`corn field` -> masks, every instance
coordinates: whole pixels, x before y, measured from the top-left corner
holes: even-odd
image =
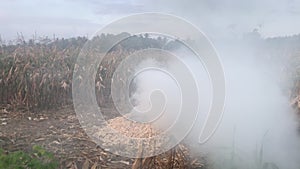
[[[25,43],[5,46],[5,45],[0,46],[0,105],[7,108],[20,109],[33,111],[41,109],[47,109],[56,108],[72,104],[72,83],[73,71],[76,64],[77,57],[87,40],[86,38],[78,37],[79,38],[64,39],[56,40],[50,43]],[[102,61],[99,67],[95,82],[97,100],[102,107],[111,103],[110,88],[111,83],[111,79],[115,70],[124,57],[136,49],[124,42],[122,46],[118,45],[109,52]],[[99,45],[101,51],[101,46],[109,44],[109,40],[114,38],[114,34],[97,36],[92,41]],[[140,48],[155,46],[160,46],[156,40],[151,39],[148,45],[143,44]],[[135,39],[137,44],[145,37],[140,36]],[[124,72],[124,76],[131,71]],[[132,45],[132,40],[128,43]],[[125,36],[121,34],[116,36]],[[125,50],[125,48],[130,49],[131,50]]]
[[[79,38],[74,40],[61,40],[48,44],[25,44],[5,47],[1,46],[0,61],[1,70],[0,68],[0,105],[7,107],[20,109],[31,110],[56,108],[67,105],[72,104],[72,81],[73,71],[77,57],[82,47],[87,39],[83,38]],[[106,75],[110,68],[101,66],[103,77],[110,77]],[[103,94],[107,93],[104,89]],[[99,75],[97,79],[101,79]],[[104,97],[99,95],[99,97],[105,98]],[[109,63],[104,61],[105,64]],[[105,84],[107,83],[101,82],[101,83]]]
[[[19,45],[11,52],[6,51],[6,48],[2,48],[0,66],[1,64],[0,77],[0,103],[3,105],[9,105],[15,108],[26,108],[27,110],[31,109],[40,108],[45,109],[58,106],[62,106],[70,103],[71,97],[71,83],[72,73],[76,56],[80,49],[80,46],[70,44],[63,48],[62,48],[55,43],[48,45]]]
[[[63,39],[58,39],[51,41],[47,40],[46,43],[33,43],[30,39],[27,43],[23,40],[19,40],[19,44],[9,45],[0,45],[0,106],[8,108],[29,110],[34,111],[40,109],[47,109],[56,108],[72,104],[72,80],[74,68],[76,67],[76,60],[83,46],[88,40],[82,36],[77,38]],[[140,49],[151,48],[167,49],[178,48],[178,42],[159,37],[155,39],[140,35],[142,36],[133,36],[117,45],[112,48],[103,59],[99,66],[95,81],[95,87],[97,102],[102,106],[112,106],[111,89],[111,82],[114,72],[125,57]],[[288,72],[292,72],[293,86],[288,87],[291,92],[291,99],[298,98],[299,90],[299,74],[298,70],[299,50],[293,52],[295,56],[291,57],[295,66],[291,66]],[[93,37],[92,42],[96,44],[100,51],[113,43],[115,38],[129,36],[125,33],[114,35],[109,34]],[[128,71],[126,69],[118,79],[121,84],[127,80],[123,78],[134,71],[129,65]],[[270,49],[276,46],[276,41],[267,40]],[[165,61],[157,61],[161,63],[165,63]]]

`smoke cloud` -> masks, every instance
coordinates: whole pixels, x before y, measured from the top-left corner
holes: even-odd
[[[297,130],[298,126],[297,118],[290,106],[289,99],[283,92],[279,77],[280,69],[276,69],[283,66],[255,56],[255,47],[245,42],[240,41],[231,45],[223,45],[219,51],[225,72],[226,84],[226,104],[223,118],[216,132],[209,141],[204,144],[199,144],[199,136],[210,107],[212,94],[212,89],[208,73],[202,63],[190,52],[183,48],[177,49],[172,52],[189,67],[197,84],[198,88],[199,102],[199,113],[195,124],[185,141],[192,145],[195,153],[200,153],[206,155],[213,168],[266,168],[275,167],[287,169],[294,169],[299,168],[300,164],[298,157],[300,150],[299,138]],[[165,124],[172,122],[177,115],[179,106],[177,106],[180,100],[180,89],[172,78],[161,72],[151,70],[138,75],[135,81],[137,88],[136,92],[132,97],[136,102],[136,107],[153,106],[149,97],[154,90],[162,91],[166,100],[166,108],[164,112],[164,118],[160,118],[155,124],[161,128]],[[157,64],[158,67],[164,67],[169,70],[176,69],[180,69],[180,66],[170,59],[164,66]],[[143,62],[140,66],[150,64],[157,62],[150,59]],[[179,112],[187,115],[190,112]],[[186,121],[185,118],[176,120]],[[187,100],[193,104],[193,100]]]

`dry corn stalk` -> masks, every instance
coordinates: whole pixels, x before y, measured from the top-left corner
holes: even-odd
[[[164,153],[156,156],[143,158],[136,158],[132,166],[132,169],[154,169],[152,168],[159,169],[175,169],[173,168],[181,169],[185,169],[190,168],[189,162],[187,157],[188,155],[188,151],[182,144],[175,147],[167,152]]]

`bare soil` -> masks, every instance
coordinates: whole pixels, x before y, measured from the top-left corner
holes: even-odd
[[[55,154],[56,158],[59,159],[60,164],[60,168],[80,169],[91,168],[130,168],[135,159],[131,159],[118,156],[105,151],[95,144],[86,134],[81,127],[74,111],[72,107],[70,106],[58,110],[44,111],[35,113],[14,111],[8,111],[4,108],[0,110],[0,147],[8,152],[17,150],[30,151],[33,145],[38,145]]]
[[[57,110],[53,110],[36,112],[34,113],[26,111],[9,111],[5,108],[0,108],[0,147],[6,151],[9,152],[20,150],[27,152],[31,151],[34,145],[38,145],[50,152],[54,154],[59,161],[61,169],[86,169],[93,168],[91,169],[104,168],[116,169],[123,168],[132,168],[132,165],[136,162],[135,159],[118,156],[104,150],[93,142],[87,135],[82,128],[76,116],[76,114],[72,106],[68,106]],[[194,159],[190,159],[188,163],[190,163],[190,168],[198,168],[203,169],[204,167],[201,157]],[[105,119],[112,119],[119,115],[116,111],[109,108],[103,109]]]

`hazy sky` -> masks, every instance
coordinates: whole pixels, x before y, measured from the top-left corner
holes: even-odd
[[[81,35],[91,35],[103,26],[121,17],[136,13],[147,12],[163,12],[177,15],[184,18],[193,23],[201,29],[208,35],[229,36],[239,36],[246,32],[252,31],[254,28],[258,28],[260,33],[265,37],[292,35],[300,33],[300,0],[254,0],[250,1],[242,0],[192,0],[188,1],[176,0],[26,0],[0,0],[0,34],[3,39],[11,39],[16,37],[18,32],[22,32],[26,38],[30,38],[35,32],[39,35],[46,35],[51,37],[55,34],[60,37],[69,37]]]

